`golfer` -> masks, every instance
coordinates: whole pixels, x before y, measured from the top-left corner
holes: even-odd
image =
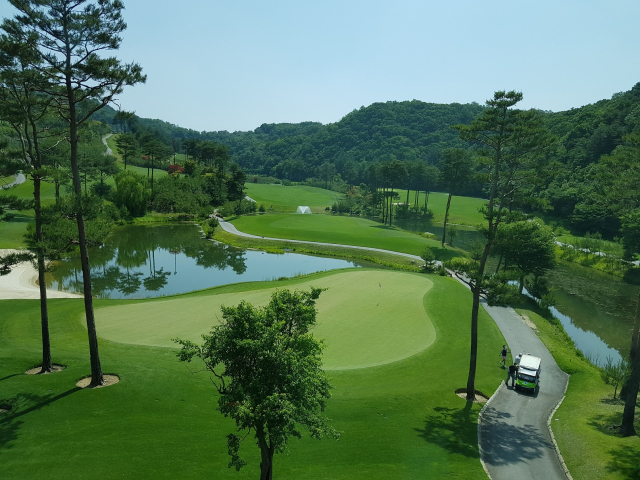
[[[506,345],[503,345],[500,355],[502,356],[502,362],[501,362],[503,366],[506,366],[506,360],[508,351]]]
[[[517,367],[516,363],[511,364],[508,369],[508,374],[506,382],[506,383],[508,387],[509,381],[510,378],[512,382],[511,386],[515,388],[516,378]]]

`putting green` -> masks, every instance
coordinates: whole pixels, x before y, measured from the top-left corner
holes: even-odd
[[[295,288],[303,290],[311,286],[328,288],[317,301],[318,315],[314,335],[325,340],[328,346],[324,354],[324,367],[329,370],[361,368],[394,362],[418,353],[432,344],[435,339],[435,330],[424,308],[423,297],[434,284],[424,275],[390,271],[365,270],[344,272],[297,284]],[[274,288],[237,293],[177,298],[101,308],[96,313],[97,329],[100,337],[117,342],[154,346],[176,347],[171,339],[177,337],[196,341],[221,319],[220,305],[233,306],[244,300],[257,306],[267,304]]]

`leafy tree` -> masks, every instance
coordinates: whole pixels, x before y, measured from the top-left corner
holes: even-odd
[[[117,153],[121,155],[124,163],[124,168],[126,171],[127,165],[127,160],[134,157],[138,154],[139,150],[139,146],[135,137],[133,134],[125,133],[119,135],[116,139]]]
[[[315,303],[322,290],[314,287],[309,292],[282,290],[274,292],[268,305],[262,308],[256,308],[243,301],[236,307],[222,307],[222,322],[213,328],[209,335],[203,335],[204,343],[200,346],[186,340],[176,340],[182,347],[178,355],[181,361],[189,362],[195,357],[200,358],[213,376],[212,380],[219,393],[218,408],[222,414],[235,420],[237,427],[245,435],[241,438],[233,433],[228,436],[229,466],[238,469],[247,464],[239,456],[240,443],[252,433],[261,452],[260,480],[271,480],[273,476],[273,458],[275,452],[286,452],[289,436],[301,437],[296,424],[304,426],[312,437],[319,439],[325,436],[338,438],[340,434],[328,425],[329,420],[321,413],[330,397],[330,384],[322,368],[321,356],[324,346],[322,341],[316,340],[310,332],[316,321]]]
[[[432,273],[436,271],[437,267],[436,260],[434,252],[429,248],[425,248],[420,255],[420,256],[425,263],[424,268],[425,272]]]
[[[504,223],[499,226],[493,247],[492,253],[503,257],[506,268],[514,268],[517,272],[519,280],[519,292],[522,293],[525,276],[532,274],[536,277],[540,277],[548,270],[555,266],[555,236],[550,228],[541,224],[535,220],[526,220],[509,223]]]
[[[242,169],[237,164],[233,163],[230,168],[229,176],[227,182],[227,196],[229,201],[238,201],[238,215],[240,212],[240,207],[242,199],[245,197],[244,190],[244,185],[246,181],[246,175]]]
[[[116,188],[113,198],[115,205],[120,208],[126,208],[127,212],[135,216],[140,216],[146,213],[148,202],[151,197],[151,192],[147,178],[129,170],[120,172],[115,178]]]
[[[486,240],[479,262],[460,264],[456,274],[470,285],[472,295],[470,364],[467,385],[467,401],[473,401],[475,397],[475,378],[477,358],[478,326],[478,314],[480,303],[480,296],[483,291],[490,292],[500,284],[492,285],[494,280],[485,275],[486,263],[495,240],[498,227],[508,217],[510,201],[513,190],[524,183],[526,176],[522,173],[531,174],[542,170],[551,141],[538,113],[534,111],[521,111],[513,108],[522,98],[522,93],[499,91],[486,103],[487,107],[478,118],[469,125],[459,125],[455,127],[458,131],[461,139],[477,143],[482,146],[480,153],[480,164],[485,169],[480,178],[486,182],[489,193],[488,202],[483,211],[487,224],[483,229]]]
[[[448,196],[443,226],[442,245],[444,247],[446,236],[448,215],[453,194],[471,178],[474,167],[474,162],[468,151],[461,149],[448,149],[443,152],[440,164],[441,168],[441,184],[447,188]]]
[[[135,63],[124,65],[114,57],[100,58],[101,51],[118,49],[121,41],[120,33],[127,27],[121,16],[123,4],[118,0],[9,0],[19,13],[14,19],[5,19],[2,25],[3,30],[29,47],[32,64],[37,67],[47,85],[41,92],[54,98],[60,117],[67,122],[69,129],[70,158],[74,192],[78,199],[78,210],[81,210],[81,185],[78,164],[78,130],[96,112],[112,101],[115,95],[122,92],[124,86],[146,81],[139,65]],[[99,385],[104,383],[99,357],[91,288],[91,278],[84,219],[80,213],[77,220],[84,286],[85,311],[89,340],[91,363],[91,386]]]
[[[613,399],[616,400],[617,391],[618,387],[624,383],[628,379],[630,372],[630,366],[628,362],[621,360],[615,364],[611,358],[612,357],[608,357],[607,362],[601,369],[601,378],[606,384],[614,386],[614,394]]]

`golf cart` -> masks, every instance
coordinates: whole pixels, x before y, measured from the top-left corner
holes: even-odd
[[[539,383],[539,379],[541,371],[541,358],[527,354],[522,356],[517,373],[515,388],[517,390],[526,390],[534,392]]]

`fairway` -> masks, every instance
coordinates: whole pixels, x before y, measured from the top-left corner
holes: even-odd
[[[427,276],[391,271],[368,271],[348,271],[297,284],[295,288],[305,290],[312,286],[326,288],[317,302],[318,322],[313,334],[327,342],[327,349],[324,354],[324,368],[332,370],[362,368],[394,362],[418,353],[435,341],[435,330],[423,306],[423,297],[434,284]],[[171,339],[178,337],[200,342],[200,335],[208,332],[221,319],[220,305],[234,306],[244,300],[255,305],[266,305],[274,289],[262,289],[253,291],[194,297],[177,297],[170,300],[106,307],[96,312],[97,326],[101,337],[117,342],[152,346],[175,347]]]
[[[303,186],[286,186],[278,184],[260,184],[246,183],[245,188],[246,194],[256,201],[258,204],[263,204],[266,209],[273,208],[273,210],[281,212],[295,212],[298,206],[309,206],[314,213],[319,213],[324,212],[326,207],[330,207],[340,199],[344,197],[344,195],[334,191],[315,187]]]
[[[432,249],[439,260],[445,260],[463,254],[451,248],[443,249],[440,242],[394,227],[389,227],[365,218],[352,216],[285,214],[268,214],[270,215],[244,216],[235,219],[231,222],[239,231],[255,235],[274,238],[368,247],[416,255],[420,255],[426,248]]]

